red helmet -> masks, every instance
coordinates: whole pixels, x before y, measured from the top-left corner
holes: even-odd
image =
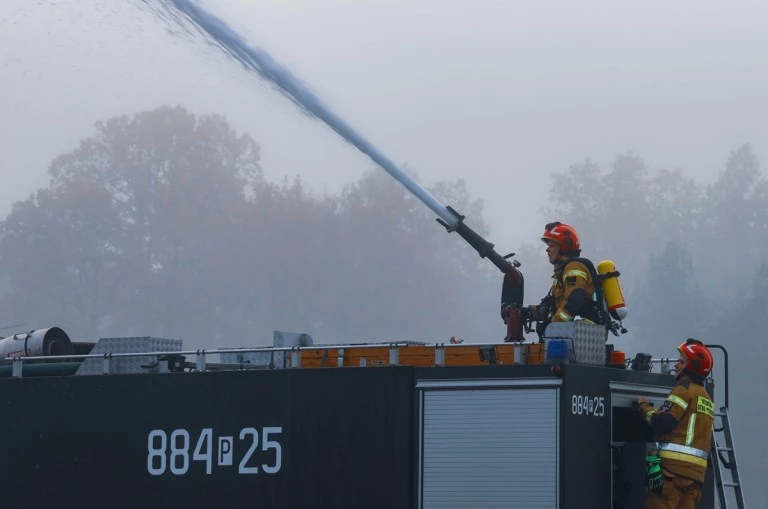
[[[546,242],[548,240],[556,242],[560,247],[561,252],[565,252],[580,251],[580,243],[579,236],[575,229],[566,224],[558,222],[554,222],[546,225],[545,230],[542,236],[542,241]]]
[[[684,371],[702,379],[707,377],[713,368],[713,356],[707,347],[700,341],[690,338],[678,346],[678,350],[685,363]]]

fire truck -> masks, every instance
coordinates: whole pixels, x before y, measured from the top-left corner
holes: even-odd
[[[192,507],[428,509],[461,508],[641,509],[645,492],[644,454],[654,437],[633,403],[641,396],[661,405],[674,382],[673,359],[641,353],[624,357],[606,342],[606,328],[587,323],[549,324],[543,341],[478,344],[455,341],[348,344],[316,344],[308,334],[275,330],[271,346],[184,350],[182,340],[153,337],[112,337],[89,343],[72,341],[60,327],[41,329],[0,339],[0,437],[0,483],[5,508],[150,508],[179,509]],[[723,358],[717,361],[727,381],[716,389],[710,379],[706,385],[720,406],[702,501],[697,508],[744,507],[728,420],[727,350],[710,345]]]

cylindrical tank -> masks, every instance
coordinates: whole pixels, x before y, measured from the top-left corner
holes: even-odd
[[[45,356],[72,355],[74,352],[73,345],[68,336],[61,328],[55,327],[35,330],[29,332],[16,334],[2,339],[0,339],[0,359],[22,356]]]
[[[610,313],[612,317],[618,320],[623,320],[627,315],[627,308],[618,278],[619,274],[613,261],[609,260],[604,260],[599,263],[597,268],[599,274],[605,277],[602,284],[604,297]]]

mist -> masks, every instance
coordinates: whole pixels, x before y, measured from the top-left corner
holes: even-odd
[[[108,336],[152,335],[182,338],[187,348],[270,344],[273,330],[308,332],[319,343],[403,340],[501,342],[505,331],[499,315],[500,274],[459,238],[436,223],[434,213],[353,147],[198,39],[175,33],[136,3],[27,4],[13,0],[0,7],[2,188],[0,218],[0,335],[56,325],[81,342]],[[442,202],[466,214],[468,223],[505,253],[515,251],[526,279],[526,303],[536,304],[547,292],[551,271],[539,236],[546,221],[566,221],[579,231],[587,258],[615,260],[628,303],[627,334],[608,340],[622,350],[670,358],[686,336],[726,346],[730,354],[732,419],[749,507],[768,507],[768,490],[761,481],[768,459],[760,425],[768,390],[762,304],[768,297],[768,182],[760,169],[768,151],[768,68],[765,6],[753,1],[716,5],[647,3],[627,11],[595,4],[591,10],[551,2],[537,7],[481,1],[472,12],[435,3],[296,4],[295,11],[273,4],[256,5],[230,0],[216,5],[217,12],[307,80],[316,92]],[[717,358],[718,391],[724,389]]]

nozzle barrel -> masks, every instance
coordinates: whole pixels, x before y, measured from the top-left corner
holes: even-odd
[[[452,225],[438,218],[438,222],[444,226],[450,232],[455,231],[477,251],[481,258],[488,258],[502,273],[506,274],[515,266],[501,255],[494,250],[494,245],[486,240],[464,223],[464,216],[455,211],[451,206],[445,208],[454,216],[455,220]]]

